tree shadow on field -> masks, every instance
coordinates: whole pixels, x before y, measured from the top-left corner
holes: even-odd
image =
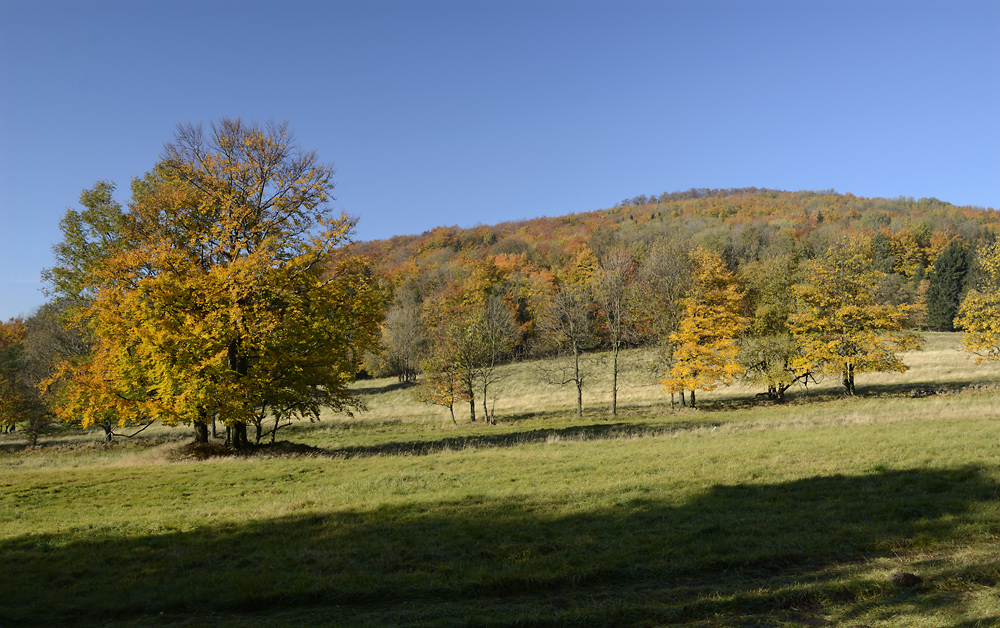
[[[623,494],[615,505],[590,509],[568,506],[563,498],[493,499],[472,495],[458,501],[385,506],[363,511],[333,511],[129,538],[106,533],[25,535],[0,541],[0,624],[131,625],[193,621],[198,625],[222,622],[222,617],[257,617],[247,623],[327,623],[331,625],[635,625],[640,623],[718,625],[781,625],[744,622],[793,616],[801,619],[836,604],[847,616],[880,594],[880,605],[891,604],[893,592],[871,593],[882,585],[844,575],[867,560],[951,540],[956,526],[974,522],[984,504],[996,499],[999,486],[974,466],[950,470],[910,470],[858,476],[817,477],[772,485],[716,486],[684,503],[674,504]],[[996,586],[1000,564],[993,556],[966,565],[984,585]]]
[[[351,446],[322,450],[323,454],[339,458],[349,458],[382,455],[426,455],[442,451],[494,447],[511,447],[528,444],[550,442],[563,440],[568,441],[603,440],[668,434],[700,428],[709,428],[719,426],[720,422],[692,421],[676,421],[666,425],[654,425],[633,422],[629,423],[622,422],[579,425],[560,428],[542,428],[524,431],[452,437],[430,440],[399,441],[369,445]]]
[[[408,381],[410,382],[394,382],[383,385],[358,385],[353,388],[352,392],[359,395],[374,395],[412,388],[417,386],[417,382]]]
[[[1000,383],[989,380],[967,378],[944,381],[918,380],[896,383],[865,384],[859,381],[854,398],[861,399],[884,397],[894,397],[917,398],[974,391],[983,393],[1000,392]],[[780,401],[765,396],[764,393],[720,399],[711,398],[699,400],[697,410],[704,412],[727,412],[735,409],[777,405],[808,405],[852,398],[839,388],[803,389],[789,389],[784,400]]]
[[[918,380],[896,383],[887,383],[867,385],[858,385],[858,395],[865,396],[893,395],[910,396],[915,394],[922,395],[926,393],[935,394],[944,394],[961,392],[969,389],[997,390],[997,382],[983,379],[963,378],[965,379],[950,379],[944,382],[933,380]]]

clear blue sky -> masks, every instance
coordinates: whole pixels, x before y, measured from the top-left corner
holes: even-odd
[[[336,207],[360,218],[359,239],[418,233],[442,224],[463,226],[610,207],[623,198],[696,187],[764,187],[793,190],[826,188],[866,196],[932,198],[1000,209],[1000,7],[996,0],[885,1],[645,1],[529,0],[279,1],[0,0],[0,319],[29,312],[43,302],[38,273],[52,264],[51,245],[61,239],[58,220],[98,178],[116,181],[123,202],[131,178],[149,170],[178,123],[238,116],[251,120],[288,120],[302,145],[337,165]]]

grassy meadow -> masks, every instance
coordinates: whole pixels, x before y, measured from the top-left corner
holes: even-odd
[[[456,408],[457,426],[444,409],[414,402],[412,390],[388,379],[357,383],[370,411],[351,417],[329,416],[280,429],[278,446],[247,456],[202,456],[189,446],[189,429],[158,427],[104,446],[98,433],[66,429],[28,450],[18,433],[0,436],[0,628],[25,625],[164,626],[833,626],[881,628],[1000,627],[1000,365],[978,365],[959,349],[956,334],[928,334],[925,350],[907,355],[908,373],[858,375],[858,397],[844,399],[835,380],[792,391],[784,405],[756,401],[755,390],[736,386],[700,394],[698,409],[671,409],[656,380],[652,353],[629,351],[617,417],[608,417],[610,376],[600,356],[589,356],[584,418],[574,416],[574,391],[541,383],[559,361],[511,366],[496,403],[497,425],[469,424],[467,407]]]

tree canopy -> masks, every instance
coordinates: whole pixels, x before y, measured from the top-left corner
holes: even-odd
[[[215,415],[234,430],[233,445],[246,445],[246,426],[271,413],[281,416],[317,415],[323,406],[345,411],[362,405],[348,390],[363,352],[377,343],[382,300],[378,284],[362,259],[345,255],[340,248],[348,242],[355,221],[330,211],[333,169],[297,147],[285,125],[256,126],[237,119],[221,119],[206,138],[200,126],[182,125],[152,172],[133,186],[133,200],[121,226],[129,246],[116,248],[88,274],[88,289],[95,295],[79,319],[95,337],[93,355],[83,362],[65,362],[52,382],[58,385],[58,414],[90,424],[112,413],[119,421],[157,419],[173,424],[194,423],[200,440],[207,438],[207,420]]]
[[[855,373],[881,371],[903,371],[907,369],[897,352],[920,348],[920,337],[905,328],[914,306],[886,304],[880,301],[877,290],[884,273],[873,268],[870,241],[854,238],[833,245],[824,257],[804,262],[801,267],[800,280],[793,288],[797,301],[796,311],[791,316],[792,333],[800,348],[800,353],[794,361],[796,371],[823,372],[841,375],[846,394],[855,394]]]
[[[980,275],[978,285],[969,291],[961,304],[955,324],[966,332],[963,341],[966,350],[977,355],[979,362],[990,360],[1000,360],[1000,241],[978,249],[976,260]]]
[[[736,276],[726,268],[720,255],[699,247],[691,253],[695,269],[690,293],[681,302],[683,313],[678,329],[671,337],[677,345],[674,364],[661,382],[667,392],[691,391],[692,406],[695,402],[695,390],[713,391],[718,385],[731,383],[744,370],[737,360],[739,349],[737,339],[749,322],[743,311],[743,294],[738,285]]]

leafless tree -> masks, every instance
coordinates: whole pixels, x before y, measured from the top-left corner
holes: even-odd
[[[400,382],[416,381],[417,367],[422,356],[425,343],[425,337],[420,315],[420,305],[414,300],[397,298],[396,304],[387,312],[382,328],[383,361],[388,371],[397,376]]]
[[[583,352],[596,346],[597,342],[592,299],[589,291],[582,286],[570,284],[560,286],[553,296],[538,325],[546,343],[551,343],[559,354],[569,353],[573,358],[572,371],[562,368],[552,369],[540,366],[543,378],[551,384],[562,385],[573,383],[576,389],[576,415],[582,417],[583,408],[582,393],[586,374],[581,370],[580,360]]]
[[[479,346],[478,352],[479,356],[474,371],[478,386],[482,393],[484,415],[486,422],[495,422],[494,414],[488,404],[488,390],[502,381],[503,376],[498,367],[508,359],[519,338],[520,332],[511,306],[502,294],[493,294],[488,298],[475,322],[473,329]]]
[[[594,279],[593,292],[607,336],[607,341],[611,349],[612,363],[612,396],[611,415],[617,415],[618,374],[620,370],[619,357],[621,349],[637,339],[636,317],[637,313],[633,286],[636,275],[636,264],[631,254],[622,248],[614,248],[600,259],[600,267]]]
[[[636,302],[643,325],[642,332],[647,341],[656,342],[658,358],[655,364],[657,381],[672,367],[676,343],[670,336],[678,330],[683,311],[680,302],[688,290],[692,275],[692,267],[686,244],[672,239],[664,239],[653,242],[645,252],[638,268],[635,283]],[[680,401],[685,404],[684,394],[682,390]],[[675,403],[671,392],[671,406]]]

